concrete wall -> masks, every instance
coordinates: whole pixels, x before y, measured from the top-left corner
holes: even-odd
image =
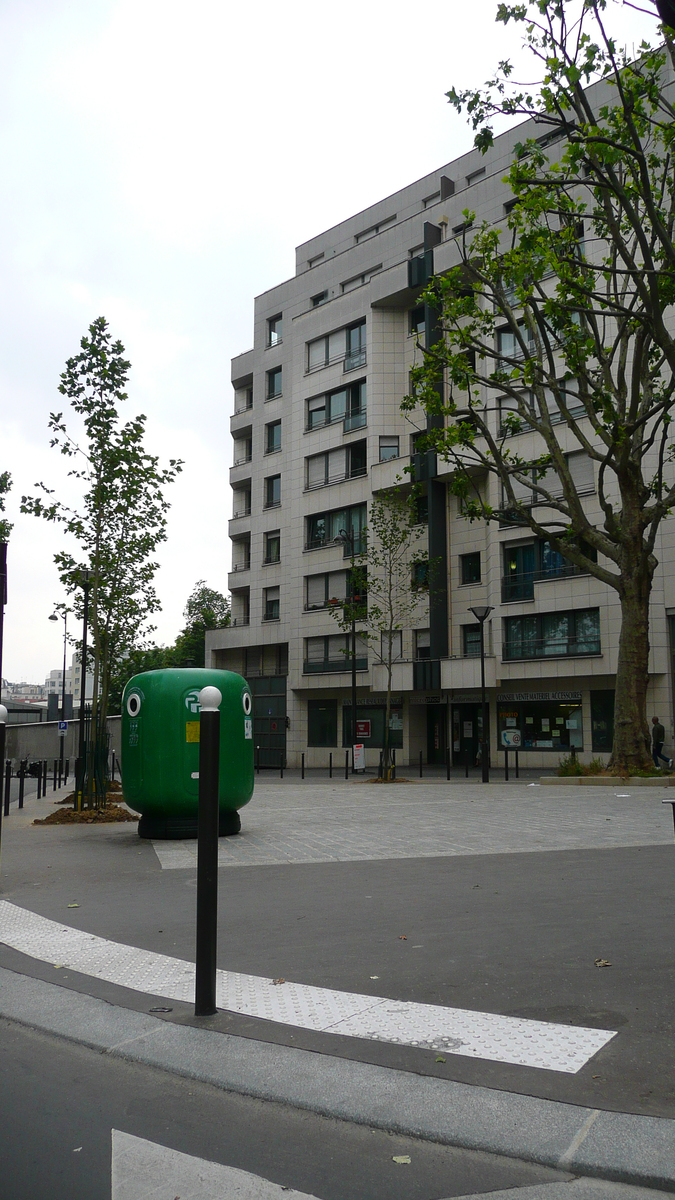
[[[59,756],[60,742],[58,735],[58,722],[42,722],[7,726],[6,741],[6,757],[13,760],[27,758],[31,761],[54,758]],[[79,720],[68,721],[68,729],[65,740],[65,757],[72,759],[77,757],[79,730]],[[111,746],[119,760],[121,753],[121,716],[108,717],[108,727],[110,734]]]

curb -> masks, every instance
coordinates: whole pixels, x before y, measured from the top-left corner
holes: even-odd
[[[539,784],[565,787],[576,786],[604,786],[615,787],[620,786],[643,787],[675,787],[675,776],[655,777],[630,777],[626,778],[601,776],[570,776],[566,777],[548,776],[539,777]]]
[[[165,1021],[5,969],[0,969],[0,1014],[8,1020],[130,1061],[198,1080],[227,1091],[284,1104],[353,1123],[372,1126],[421,1139],[528,1161],[581,1175],[675,1191],[675,1121],[592,1109],[449,1081],[432,1079],[401,1071]]]

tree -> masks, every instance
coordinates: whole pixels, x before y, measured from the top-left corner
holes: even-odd
[[[6,471],[0,473],[0,513],[5,512],[5,497],[12,487],[12,482],[10,473]],[[4,518],[0,517],[0,542],[8,542],[13,525]]]
[[[425,297],[437,309],[442,336],[415,372],[406,410],[421,402],[430,413],[445,417],[444,427],[429,432],[428,440],[454,468],[452,490],[463,497],[468,517],[525,525],[573,564],[616,590],[620,600],[622,623],[617,666],[613,766],[623,772],[650,766],[646,705],[649,643],[649,602],[656,565],[655,547],[659,527],[675,503],[674,450],[671,425],[675,395],[672,306],[675,299],[675,241],[674,110],[672,102],[673,31],[662,29],[665,44],[655,49],[643,42],[636,62],[619,51],[605,23],[606,0],[532,0],[518,5],[499,4],[496,20],[521,24],[541,82],[535,90],[513,83],[511,65],[505,61],[483,90],[449,91],[450,104],[468,115],[476,132],[475,145],[485,153],[493,142],[492,120],[503,115],[531,118],[540,132],[518,145],[507,177],[514,197],[504,229],[476,222],[473,212],[464,211],[464,231],[457,239],[457,266],[431,282]],[[599,506],[595,515],[578,495],[569,450],[582,451],[593,463]],[[476,482],[476,472],[493,479],[502,497],[494,504]]]
[[[165,469],[160,467],[158,458],[149,454],[144,447],[145,415],[122,422],[117,408],[128,399],[125,389],[131,364],[124,357],[124,347],[120,341],[113,342],[105,318],[100,317],[90,325],[88,335],[82,338],[80,353],[67,361],[58,389],[84,424],[82,444],[68,432],[62,413],[50,413],[51,444],[74,463],[69,475],[83,484],[83,500],[77,509],[53,498],[55,492],[42,483],[36,484],[43,495],[22,497],[21,510],[58,524],[80,544],[78,557],[63,549],[54,556],[65,591],[72,596],[75,615],[82,616],[81,581],[84,568],[90,571],[90,624],[93,648],[93,678],[92,729],[104,735],[112,674],[136,644],[151,615],[161,607],[152,583],[158,566],[153,556],[166,537],[166,513],[169,506],[163,492],[181,470],[182,462],[173,458]]]
[[[133,675],[146,671],[170,667],[205,666],[205,635],[207,630],[227,627],[230,623],[230,604],[228,599],[220,593],[208,587],[204,580],[199,580],[195,586],[187,601],[183,614],[187,624],[177,637],[173,645],[168,647],[144,646],[133,648],[117,666],[111,678],[110,697],[110,710],[119,712],[124,686]]]
[[[396,636],[411,626],[414,617],[419,615],[420,599],[428,589],[428,556],[416,553],[416,548],[425,534],[418,522],[416,487],[407,492],[399,485],[395,489],[378,494],[370,505],[369,521],[362,544],[364,548],[353,555],[346,601],[332,602],[330,612],[342,630],[351,631],[353,621],[359,624],[358,637],[372,645],[377,658],[387,669],[387,688],[382,765],[382,780],[389,782],[392,776],[390,733],[392,678]],[[352,713],[352,722],[355,729],[356,713]]]

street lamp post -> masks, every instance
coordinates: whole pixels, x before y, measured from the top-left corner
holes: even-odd
[[[488,739],[489,717],[486,699],[485,672],[485,652],[484,629],[485,620],[493,610],[493,606],[483,605],[470,607],[470,610],[480,624],[481,688],[481,705],[482,719],[481,752],[482,782],[489,783]]]
[[[81,573],[83,592],[83,628],[82,639],[80,689],[78,755],[78,768],[76,776],[75,806],[77,810],[81,812],[84,787],[86,776],[84,714],[86,691],[87,650],[89,595],[90,570],[84,569]]]
[[[65,608],[63,613],[64,627],[63,660],[62,687],[61,720],[65,722],[66,672],[67,627],[67,611]],[[60,736],[60,753],[59,758],[61,771],[63,771],[64,757],[64,750],[65,736]],[[50,621],[58,621],[59,617],[57,613],[53,613],[49,618]]]
[[[352,594],[351,645],[351,692],[352,702],[351,711],[352,773],[355,774],[355,752],[354,747],[356,739],[356,620],[354,605],[354,597]],[[349,546],[350,550],[352,581],[353,586],[355,546],[355,535],[353,525],[349,532],[341,529],[339,535],[333,540],[337,543]]]

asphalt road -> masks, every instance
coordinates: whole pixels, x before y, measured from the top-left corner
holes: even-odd
[[[452,1056],[439,1065],[432,1051],[299,1030],[229,1013],[218,1014],[215,1027],[234,1033],[457,1080],[602,1108],[659,1116],[675,1117],[675,1086],[672,1071],[675,1043],[675,857],[672,845],[633,847],[236,868],[220,871],[219,965],[228,969],[365,994],[618,1030],[618,1036],[575,1076]],[[134,826],[41,829],[7,825],[3,858],[3,897],[42,914],[111,939],[194,961],[195,875],[193,870],[162,871],[152,846],[138,840]],[[44,964],[0,946],[0,965],[147,1011],[148,997]],[[190,1023],[191,1007],[176,1003],[170,1019]],[[595,959],[610,961],[612,967],[597,969]]]
[[[224,1093],[207,1085],[133,1064],[0,1020],[0,1200],[111,1200],[111,1132],[113,1128],[207,1160],[233,1166],[325,1200],[424,1200],[531,1185],[570,1178],[560,1172],[482,1153],[451,1148],[322,1117],[276,1104]],[[394,1164],[393,1156],[410,1155],[411,1164]]]

